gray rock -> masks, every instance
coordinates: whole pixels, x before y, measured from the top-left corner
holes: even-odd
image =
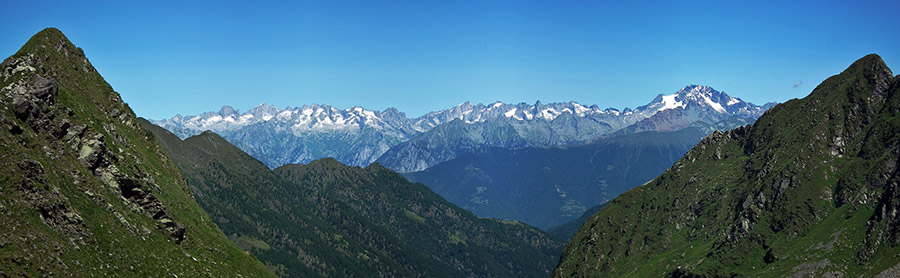
[[[55,101],[55,99],[58,94],[58,84],[53,80],[38,76],[35,81],[31,88],[32,94],[38,99],[44,101],[52,105]]]
[[[14,109],[13,111],[17,118],[23,121],[27,121],[36,115],[35,114],[37,109],[35,103],[24,97],[18,96],[13,99]]]

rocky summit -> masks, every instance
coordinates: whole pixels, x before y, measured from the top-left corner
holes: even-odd
[[[624,193],[589,218],[568,244],[553,276],[597,277],[602,276],[631,277],[712,277],[729,276],[771,277],[778,276],[805,277],[895,277],[900,269],[900,213],[900,117],[900,81],[877,55],[868,55],[855,62],[841,73],[825,80],[806,97],[775,106],[752,125],[710,135],[655,180]]]
[[[60,276],[87,277],[102,273],[126,276],[154,276],[159,274],[221,276],[272,276],[271,272],[255,258],[244,253],[225,237],[193,199],[181,175],[151,135],[138,125],[135,115],[98,73],[80,48],[75,47],[59,30],[51,28],[37,33],[17,53],[0,63],[0,151],[0,223],[0,276]]]

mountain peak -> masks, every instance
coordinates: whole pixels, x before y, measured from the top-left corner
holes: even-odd
[[[709,86],[701,85],[691,84],[678,91],[676,94],[681,95],[712,95],[725,94],[720,92]]]
[[[27,50],[31,50],[38,45],[53,46],[59,48],[63,46],[71,46],[72,44],[66,36],[59,30],[55,28],[51,27],[50,28],[46,28],[31,37],[22,48],[19,52]]]
[[[877,54],[869,54],[855,61],[843,71],[839,74],[831,76],[819,85],[805,98],[816,98],[823,102],[846,101],[852,101],[862,103],[866,103],[863,108],[868,109],[878,106],[881,101],[887,96],[888,89],[893,81],[894,76],[891,70]],[[846,88],[851,86],[859,86],[860,90],[843,90],[840,88]]]
[[[461,103],[455,107],[469,107],[473,106],[471,102],[470,101],[466,101],[462,103]]]
[[[869,54],[857,60],[848,67],[842,74],[850,72],[856,72],[875,71],[875,72],[887,70],[887,72],[891,72],[883,60],[879,55],[875,54]],[[892,74],[889,75],[893,76]]]
[[[226,116],[229,115],[239,114],[239,112],[232,107],[226,105],[221,108],[218,113],[220,115]]]
[[[729,96],[723,92],[718,91],[709,86],[692,84],[685,87],[674,94],[668,95],[660,95],[653,101],[661,104],[657,111],[679,108],[686,109],[690,106],[708,107],[719,113],[729,113],[728,107],[743,102],[739,99],[735,98]]]

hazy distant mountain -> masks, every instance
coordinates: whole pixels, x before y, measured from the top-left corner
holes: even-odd
[[[645,132],[609,138],[585,145],[560,147],[509,149],[495,148],[476,153],[469,153],[448,161],[440,163],[423,171],[405,174],[408,179],[428,185],[432,190],[457,205],[467,209],[479,216],[520,221],[544,229],[570,222],[584,213],[586,209],[613,199],[620,193],[647,182],[661,173],[709,133],[701,128],[691,127],[674,132]]]
[[[306,163],[319,158],[332,157],[351,165],[368,165],[391,147],[419,133],[404,114],[392,108],[381,112],[368,110],[358,107],[341,110],[325,105],[312,105],[280,110],[273,106],[262,104],[242,114],[228,106],[224,107],[217,113],[209,112],[196,116],[183,117],[179,115],[170,119],[154,122],[182,138],[199,134],[206,130],[210,130],[220,134],[235,145],[258,159],[271,168],[290,163]]]

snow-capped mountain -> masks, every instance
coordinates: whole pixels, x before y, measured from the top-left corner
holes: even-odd
[[[635,109],[651,115],[613,134],[618,135],[646,131],[674,131],[688,126],[698,122],[713,124],[721,122],[742,122],[751,123],[776,103],[768,103],[762,106],[758,106],[715,90],[711,87],[699,85],[689,85],[673,94],[667,95],[659,95],[649,104]]]
[[[218,113],[212,112],[207,112],[200,115],[185,117],[178,115],[170,119],[154,122],[159,125],[166,128],[175,127],[183,129],[175,133],[182,138],[198,134],[208,129],[217,133],[237,129],[259,123],[276,123],[278,127],[297,133],[308,131],[335,130],[357,130],[364,127],[392,131],[402,131],[411,129],[410,120],[402,113],[391,107],[381,112],[368,110],[358,107],[340,110],[334,107],[326,105],[306,105],[302,107],[279,109],[274,106],[263,103],[243,114],[229,106],[222,107]]]
[[[722,115],[738,116],[743,117],[759,117],[766,109],[761,106],[757,106],[738,98],[732,97],[723,92],[720,92],[710,87],[701,85],[689,85],[673,94],[669,95],[659,95],[647,105],[639,107],[636,110],[654,111],[658,112],[661,111],[675,109],[684,109],[689,110],[692,108],[710,110]]]
[[[183,117],[178,115],[170,119],[152,122],[183,138],[199,134],[206,130],[214,131],[272,168],[289,163],[307,163],[318,158],[333,157],[346,164],[363,166],[368,165],[391,147],[420,133],[411,127],[411,120],[393,107],[380,112],[356,107],[345,109],[339,109],[326,105],[308,105],[301,107],[280,109],[263,103],[243,114],[227,105],[218,112],[207,112],[200,115]]]
[[[177,115],[172,118],[153,122],[183,138],[212,130],[272,168],[289,163],[306,163],[318,158],[333,157],[348,165],[366,166],[376,160],[397,171],[408,172],[421,170],[464,153],[495,147],[512,148],[587,143],[619,131],[674,130],[698,121],[711,124],[730,117],[748,118],[754,120],[767,109],[748,103],[706,86],[690,85],[671,95],[659,95],[647,105],[619,110],[612,108],[601,109],[596,105],[589,106],[574,102],[543,104],[539,101],[532,105],[524,103],[512,104],[497,102],[486,105],[466,102],[449,109],[429,113],[416,118],[410,118],[392,107],[380,112],[357,107],[341,109],[326,105],[307,105],[300,107],[279,109],[274,106],[263,104],[242,113],[226,105],[217,112],[208,112],[194,116]]]
[[[600,138],[645,131],[674,131],[699,122],[711,127],[730,127],[729,123],[741,124],[754,122],[768,107],[757,106],[713,89],[707,86],[689,85],[673,94],[659,95],[646,105],[632,109],[626,108],[621,111],[610,108],[601,110],[595,106],[584,106],[574,102],[543,105],[539,102],[534,105],[521,104],[515,105],[495,103],[488,106],[465,103],[452,109],[430,113],[414,121],[414,125],[420,130],[429,124],[445,122],[408,141],[391,148],[376,161],[399,172],[411,172],[420,171],[463,154],[499,147],[504,148],[538,147],[587,143]],[[459,122],[447,122],[458,118]]]
[[[415,119],[413,124],[416,129],[423,132],[443,123],[458,119],[469,124],[484,122],[504,118],[521,121],[551,121],[561,115],[566,114],[582,118],[594,118],[606,120],[612,120],[612,122],[628,122],[627,117],[614,108],[600,109],[595,105],[585,106],[576,102],[543,104],[539,101],[532,106],[525,103],[513,104],[508,104],[497,102],[488,105],[478,104],[474,105],[469,102],[463,103],[451,109],[432,112]]]

